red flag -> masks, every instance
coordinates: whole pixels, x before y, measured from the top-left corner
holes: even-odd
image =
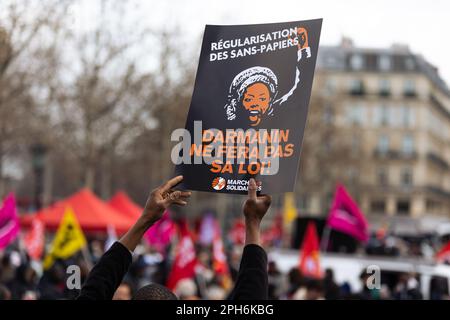
[[[245,242],[245,226],[244,222],[240,219],[236,219],[234,224],[232,228],[230,230],[228,234],[228,238],[234,243],[232,244],[243,245]]]
[[[275,217],[274,222],[271,227],[270,227],[263,232],[261,236],[263,244],[268,245],[274,245],[278,242],[282,241],[283,233],[283,217],[281,213],[278,213]]]
[[[231,276],[229,269],[222,239],[221,232],[219,224],[215,220],[214,228],[215,230],[214,235],[214,239],[212,245],[212,263],[213,269],[215,273],[218,277],[217,278],[222,287],[227,290],[231,287],[232,283]]]
[[[301,251],[299,268],[303,275],[309,277],[318,278],[322,278],[322,272],[320,266],[319,243],[318,237],[315,226],[314,222],[309,222],[306,231],[302,245]]]
[[[44,224],[40,219],[34,218],[31,224],[31,229],[26,234],[24,238],[24,244],[27,252],[30,257],[35,260],[39,260],[41,257],[43,252],[45,241],[44,228]]]
[[[196,254],[192,237],[188,229],[187,223],[184,219],[180,224],[180,240],[177,246],[175,255],[175,259],[172,268],[168,278],[167,287],[172,290],[174,289],[179,281],[186,278],[192,278],[195,274],[195,269],[197,262]]]
[[[215,222],[214,220],[214,236],[212,250],[213,248],[213,256],[212,254],[213,262],[213,268],[216,274],[229,274],[226,256],[224,250],[224,248],[219,225],[216,220]]]
[[[450,240],[436,255],[436,260],[439,262],[450,262]]]
[[[367,242],[369,238],[369,230],[367,221],[363,213],[361,212],[356,203],[350,196],[343,185],[337,184],[336,190],[332,207],[326,224],[331,228],[347,234],[363,242]]]

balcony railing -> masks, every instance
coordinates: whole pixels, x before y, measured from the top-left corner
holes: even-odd
[[[391,94],[390,90],[380,90],[379,92],[379,96],[386,97],[390,96]]]
[[[374,157],[380,159],[385,159],[394,160],[398,159],[409,160],[413,160],[417,158],[417,152],[414,151],[410,152],[405,152],[397,150],[392,150],[392,149],[384,151],[385,150],[375,149],[373,153]]]
[[[403,92],[404,97],[413,98],[417,97],[417,93],[415,91],[409,90],[407,90]]]
[[[448,170],[450,169],[450,166],[448,162],[444,159],[438,155],[432,152],[428,152],[427,155],[427,159],[443,169]]]

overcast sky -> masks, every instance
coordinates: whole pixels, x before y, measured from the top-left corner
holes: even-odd
[[[450,85],[450,0],[373,0],[369,1],[359,0],[312,0],[308,1],[290,0],[171,0],[164,1],[143,0],[143,13],[151,24],[163,25],[168,27],[178,25],[183,29],[183,36],[191,37],[200,37],[206,24],[241,24],[279,22],[319,18],[324,18],[321,40],[321,44],[334,45],[339,43],[342,36],[351,37],[357,46],[382,48],[395,43],[407,44],[414,53],[422,54],[430,62],[438,68],[442,77]]]

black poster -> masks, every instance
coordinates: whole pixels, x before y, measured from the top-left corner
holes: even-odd
[[[176,173],[185,176],[181,188],[201,191],[245,194],[250,176],[262,181],[259,191],[270,194],[294,191],[299,162],[301,146],[307,115],[319,42],[322,19],[281,23],[226,26],[206,25],[195,85],[185,130],[172,134],[172,140],[178,142],[172,151],[172,159],[176,164]]]

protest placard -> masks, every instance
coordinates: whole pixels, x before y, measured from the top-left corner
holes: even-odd
[[[263,193],[279,193],[292,191],[295,185],[313,78],[318,48],[322,19],[281,23],[227,26],[208,25],[205,29],[194,91],[186,123],[186,131],[172,134],[172,140],[178,142],[172,151],[172,158],[176,165],[176,173],[185,176],[181,187],[193,190],[227,193],[246,193],[249,178],[254,177],[262,182],[260,189]]]

